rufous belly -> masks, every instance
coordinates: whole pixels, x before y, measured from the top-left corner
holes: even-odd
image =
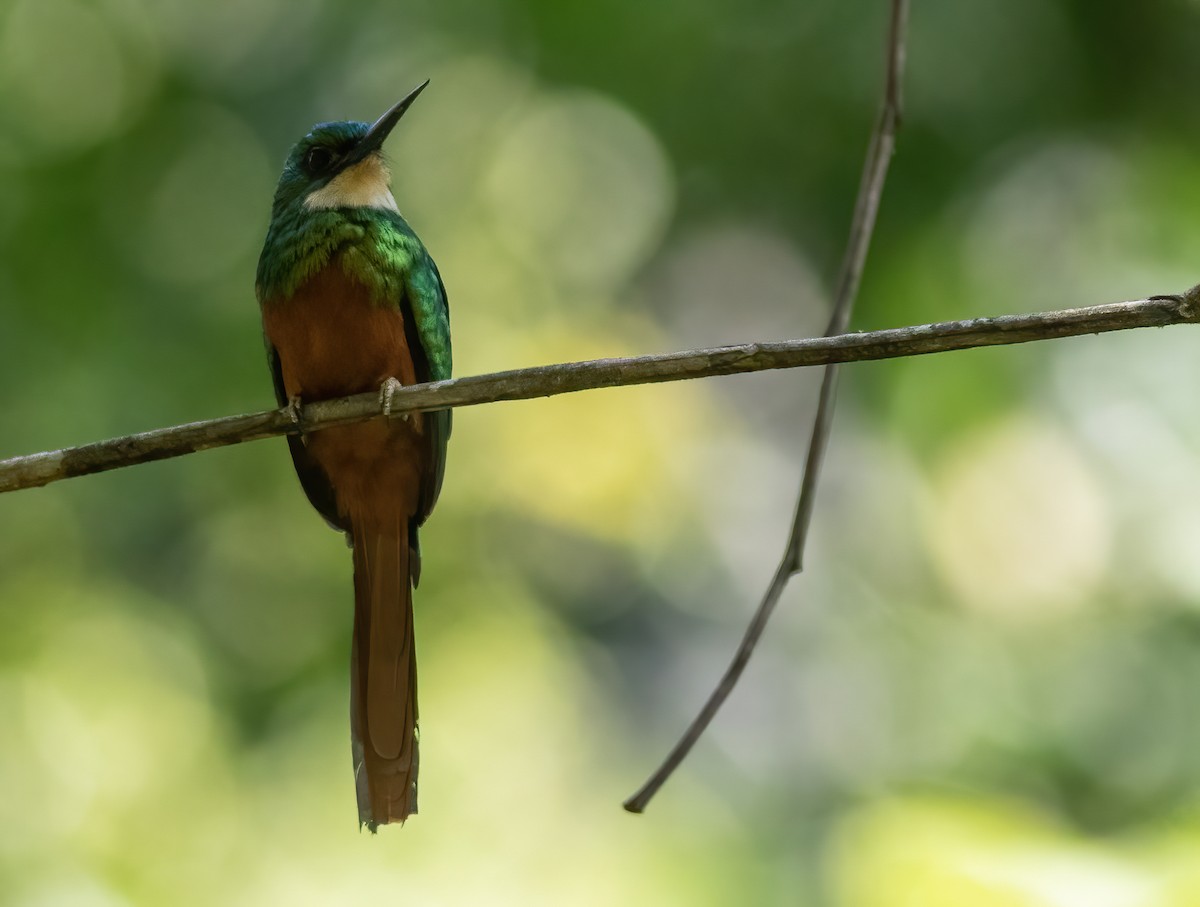
[[[286,393],[307,402],[376,390],[391,376],[406,384],[417,383],[416,369],[404,329],[404,317],[400,305],[374,302],[366,288],[333,264],[317,275],[286,300],[265,300],[263,307],[264,332],[279,356]],[[408,419],[380,419],[322,430],[305,436],[307,448],[326,473],[336,493],[339,511],[360,526],[393,533],[417,511],[422,474],[426,471],[427,449],[423,436],[423,417],[416,415]]]

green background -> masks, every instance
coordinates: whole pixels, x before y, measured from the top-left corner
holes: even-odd
[[[783,546],[818,374],[761,374],[460,410],[417,598],[423,752],[421,815],[374,838],[357,831],[348,742],[349,554],[304,501],[282,441],[258,442],[0,497],[0,905],[466,904],[1153,907],[1200,902],[1200,461],[1200,360],[1187,327],[848,367],[807,560],[739,690],[675,779],[641,818],[619,808],[676,737],[724,666]],[[397,200],[438,261],[452,299],[457,373],[821,332],[881,81],[885,2],[725,0],[338,3],[319,0],[0,0],[0,457],[272,405],[252,284],[275,176],[290,144],[318,119],[373,118],[425,76],[433,82],[389,143]],[[1189,1],[915,0],[906,117],[854,323],[860,329],[1114,301],[1187,288],[1200,261],[1200,4]]]

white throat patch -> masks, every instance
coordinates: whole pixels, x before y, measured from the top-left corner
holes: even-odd
[[[305,198],[305,206],[310,209],[326,209],[346,207],[358,207],[379,208],[397,211],[397,205],[389,189],[390,173],[379,154],[370,154],[363,160],[343,171],[322,188],[311,193]]]

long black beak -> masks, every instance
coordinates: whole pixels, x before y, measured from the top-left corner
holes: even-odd
[[[379,118],[370,128],[366,134],[342,162],[343,167],[352,165],[363,160],[371,153],[379,150],[390,133],[412,103],[430,82],[426,79]]]

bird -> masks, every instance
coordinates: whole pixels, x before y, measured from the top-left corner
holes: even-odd
[[[452,365],[449,307],[441,275],[424,245],[400,213],[391,190],[391,172],[381,153],[384,141],[427,84],[427,79],[372,123],[348,121],[318,123],[291,148],[275,190],[269,224],[256,275],[256,291],[276,398],[299,421],[303,403],[378,390],[384,405],[379,418],[288,437],[291,459],[309,502],[332,527],[344,533],[352,552],[355,605],[351,657],[351,743],[360,829],[403,821],[417,811],[418,737],[417,684],[412,595],[422,573],[418,531],[430,515],[442,487],[451,422],[450,410],[388,416],[395,387],[450,378]]]

